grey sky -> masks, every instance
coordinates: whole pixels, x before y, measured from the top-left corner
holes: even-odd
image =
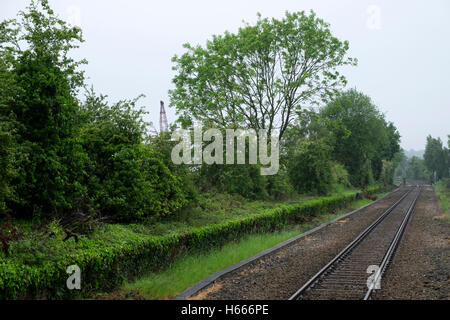
[[[202,44],[214,34],[222,34],[225,30],[235,31],[242,25],[242,21],[254,22],[258,11],[264,16],[281,18],[285,11],[314,10],[318,16],[330,23],[333,33],[341,39],[350,41],[350,55],[359,59],[359,66],[342,70],[349,81],[349,87],[355,87],[369,95],[390,120],[394,122],[402,136],[402,146],[407,149],[423,149],[427,135],[440,136],[446,143],[450,120],[450,4],[448,0],[395,1],[303,0],[268,0],[253,1],[233,0],[223,1],[199,0],[182,1],[94,0],[50,0],[51,7],[63,18],[81,24],[86,41],[78,51],[77,56],[86,58],[89,62],[86,73],[96,90],[108,95],[112,101],[134,97],[143,92],[147,97],[142,101],[150,113],[149,118],[157,129],[159,125],[159,99],[168,102],[167,91],[172,87],[171,80],[173,76],[171,59],[173,55],[183,53],[182,43]],[[10,18],[27,5],[28,0],[0,0],[0,19]],[[175,111],[168,109],[167,113],[169,122],[175,121]]]

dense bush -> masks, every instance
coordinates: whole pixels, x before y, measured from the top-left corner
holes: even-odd
[[[276,200],[283,200],[291,198],[295,193],[295,191],[290,180],[287,170],[284,168],[280,168],[279,172],[275,175],[269,176],[266,177],[266,188],[268,195],[272,198]]]
[[[301,193],[313,191],[319,194],[326,194],[330,191],[333,180],[332,181],[331,168],[331,149],[328,145],[321,141],[317,140],[318,141],[305,141],[300,143],[295,151],[294,155],[290,158],[290,163],[288,168],[290,177],[293,184],[297,191]]]
[[[11,185],[12,179],[17,175],[17,161],[16,157],[18,149],[17,138],[15,131],[15,126],[16,124],[8,106],[14,94],[14,82],[12,77],[12,73],[8,70],[5,53],[0,50],[0,217],[7,212],[6,202],[14,197],[15,193]]]
[[[383,160],[382,172],[381,173],[379,181],[385,186],[389,186],[393,185],[393,183],[395,168],[392,162]]]
[[[125,147],[115,153],[109,165],[110,169],[100,180],[98,176],[92,178],[90,185],[93,198],[100,211],[117,219],[128,221],[150,216],[167,215],[175,212],[185,204],[186,200],[182,192],[180,179],[172,174],[162,162],[159,156],[146,145],[137,145],[130,147]]]
[[[179,142],[171,141],[171,132],[164,132],[157,135],[147,136],[147,142],[151,147],[156,152],[160,155],[160,159],[173,175],[177,176],[181,179],[182,183],[180,187],[184,196],[189,203],[194,203],[197,201],[199,188],[198,183],[197,174],[193,171],[191,166],[185,164],[175,165],[171,158],[171,154],[172,148]]]
[[[333,184],[335,184],[340,185],[346,187],[351,187],[351,185],[349,181],[349,175],[347,171],[343,165],[339,163],[335,162],[332,164],[332,168],[331,172]]]
[[[138,99],[130,101],[121,101],[111,106],[106,103],[104,96],[96,96],[91,89],[86,98],[86,102],[81,109],[85,123],[81,125],[80,134],[83,147],[89,158],[87,181],[89,200],[96,210],[120,220],[133,220],[149,216],[170,214],[181,208],[186,202],[186,198],[180,178],[173,174],[162,161],[163,156],[153,150],[152,146],[144,144],[147,123],[142,120],[143,110],[136,107]]]
[[[7,209],[6,202],[11,201],[14,197],[15,193],[11,185],[12,180],[16,174],[16,170],[17,168],[14,161],[14,155],[16,150],[13,148],[17,145],[14,142],[14,137],[10,128],[7,123],[0,120],[0,146],[1,144],[0,153],[0,218],[7,213]]]
[[[384,114],[375,106],[369,97],[354,89],[351,89],[343,93],[320,110],[319,114],[327,129],[331,132],[333,137],[330,142],[333,148],[333,159],[344,165],[349,174],[351,184],[355,186],[367,186],[375,180],[379,180],[382,169],[382,160],[391,161],[400,149],[399,143],[400,139],[400,135],[395,126],[391,123],[386,121]]]
[[[93,240],[86,238],[81,238],[75,250],[69,250],[66,254],[53,261],[44,260],[37,264],[27,265],[22,263],[18,264],[12,260],[0,260],[0,299],[7,299],[31,297],[50,298],[67,298],[76,295],[85,296],[94,290],[103,290],[112,289],[128,277],[138,275],[143,272],[156,269],[166,265],[178,254],[184,251],[191,251],[208,250],[249,233],[256,232],[269,232],[293,222],[305,221],[309,217],[346,206],[359,197],[361,193],[347,193],[338,196],[334,196],[291,205],[285,205],[243,218],[195,229],[187,232],[159,237],[154,237],[128,231],[117,225],[109,226],[110,240]],[[66,288],[66,282],[67,276],[66,267],[77,263],[82,273],[82,292],[71,291]]]
[[[265,188],[265,177],[260,175],[260,166],[244,164],[240,165],[219,165],[214,164],[210,165],[202,165],[198,170],[198,180],[203,191],[216,190],[214,191],[238,194],[248,199],[252,199],[263,198],[267,196],[267,192]]]
[[[119,220],[130,220],[152,215],[167,215],[181,208],[187,202],[181,179],[163,163],[161,155],[145,144],[147,125],[142,119],[144,111],[136,106],[139,99],[120,101],[110,107],[105,101],[106,97],[95,95],[92,89],[87,94],[84,103],[78,97],[79,90],[84,86],[84,73],[78,69],[85,61],[76,61],[71,58],[71,52],[82,41],[81,30],[76,27],[70,27],[53,13],[46,0],[32,1],[27,12],[20,12],[21,22],[5,21],[0,24],[0,213],[8,213],[12,215],[46,219],[82,212],[87,214],[99,212]]]
[[[0,202],[4,203],[5,197],[9,210],[16,215],[24,215],[28,217],[35,215],[62,213],[75,207],[82,197],[84,190],[78,180],[83,168],[82,156],[80,152],[80,147],[74,134],[74,125],[78,108],[77,101],[74,97],[83,80],[83,73],[76,70],[80,63],[68,57],[68,52],[81,41],[81,30],[68,27],[65,22],[56,18],[45,0],[37,4],[32,1],[28,12],[21,12],[21,24],[16,24],[12,21],[3,21],[0,25],[0,82],[1,86],[0,111],[1,160],[4,164],[7,158],[13,158],[14,166],[5,165],[0,184],[4,186],[4,180],[8,180],[8,188],[0,187]]]

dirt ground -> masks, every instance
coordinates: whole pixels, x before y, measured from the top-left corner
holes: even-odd
[[[449,300],[450,296],[450,223],[449,218],[445,216],[440,208],[432,187],[424,187],[409,224],[392,263],[381,281],[381,290],[375,294],[374,299],[380,299]]]

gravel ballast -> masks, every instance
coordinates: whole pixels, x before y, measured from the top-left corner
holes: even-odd
[[[416,300],[449,300],[450,296],[450,222],[441,209],[431,186],[424,187],[411,219],[392,263],[383,277],[381,283],[381,290],[376,293],[373,298],[387,300],[395,299]]]
[[[250,299],[254,300],[265,299],[287,299],[304,283],[320,269],[341,250],[405,193],[406,189],[401,189],[351,215],[341,219],[317,231],[267,255],[220,277],[214,282],[190,297],[190,299]]]

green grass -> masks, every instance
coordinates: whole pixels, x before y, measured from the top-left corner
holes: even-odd
[[[316,195],[297,195],[288,200],[281,201],[271,200],[248,200],[238,195],[224,194],[207,193],[199,195],[197,205],[186,208],[175,215],[162,218],[158,220],[149,220],[143,223],[127,224],[123,226],[135,232],[158,236],[189,231],[193,228],[225,222],[231,220],[240,218],[285,204],[301,203],[313,199],[321,198]],[[355,192],[358,190],[339,188],[331,195],[341,194],[347,192]]]
[[[339,211],[333,214],[324,214],[316,217],[308,223],[300,225],[292,226],[282,231],[269,234],[264,234],[250,235],[243,238],[236,242],[230,243],[224,246],[220,249],[214,249],[206,253],[199,254],[185,255],[178,258],[166,269],[162,271],[150,273],[135,281],[125,283],[119,290],[119,294],[122,298],[130,291],[136,291],[142,296],[147,299],[166,299],[174,297],[190,286],[211,274],[252,256],[279,243],[313,228],[325,222],[331,221],[349,211],[360,207],[371,202],[369,199],[363,199],[354,202],[350,207]],[[377,194],[378,198],[383,194]]]
[[[226,194],[202,194],[196,206],[186,209],[178,214],[158,220],[150,220],[132,224],[110,224],[97,229],[91,234],[80,236],[78,242],[73,238],[65,242],[61,241],[61,230],[57,230],[59,235],[43,236],[41,232],[31,230],[32,223],[28,220],[16,220],[16,224],[20,225],[25,233],[25,237],[19,241],[11,241],[10,256],[6,257],[4,253],[0,250],[0,261],[8,260],[18,265],[28,265],[39,266],[49,262],[57,262],[67,255],[76,254],[83,254],[84,250],[91,248],[109,248],[126,243],[130,239],[145,239],[150,236],[157,237],[188,232],[195,228],[216,224],[245,217],[252,214],[256,214],[281,205],[306,202],[310,200],[323,198],[311,195],[300,195],[286,201],[256,200],[247,200],[239,196]]]
[[[436,183],[435,187],[434,187],[436,195],[440,198],[440,205],[446,215],[447,219],[450,219],[450,179],[445,179]]]
[[[243,219],[250,215],[262,214],[272,208],[287,204],[320,203],[320,199],[328,198],[308,195],[299,196],[287,201],[249,201],[235,196],[215,194],[217,195],[203,195],[197,206],[189,209],[178,215],[158,221],[149,221],[138,224],[104,224],[100,227],[96,228],[90,233],[79,237],[77,242],[74,238],[62,242],[64,232],[58,223],[53,223],[42,230],[38,229],[31,230],[31,221],[18,221],[17,223],[26,229],[24,238],[16,241],[12,241],[8,256],[0,251],[0,264],[7,267],[28,270],[46,270],[50,266],[56,266],[63,261],[71,261],[80,257],[94,257],[97,252],[109,257],[125,248],[131,250],[140,244],[152,240],[177,238],[186,231],[192,232],[194,228],[209,226],[218,223],[222,223],[232,219],[239,220]],[[280,232],[264,236],[251,234],[246,237],[241,236],[221,250],[216,249],[204,254],[191,252],[192,256],[181,255],[170,265],[168,260],[161,265],[161,272],[149,274],[147,281],[145,278],[138,281],[147,298],[159,299],[171,297],[202,278],[213,272],[221,269],[315,226],[327,220],[332,219],[343,212],[339,212],[332,215],[323,214],[300,226],[288,226]],[[354,203],[355,206],[361,206],[369,201],[361,200]],[[345,194],[354,196],[355,192],[347,191],[339,193],[341,197]],[[117,279],[116,285],[120,285],[121,280]],[[132,288],[135,284],[129,283]],[[162,271],[168,267],[168,271]],[[0,271],[9,272],[5,269]],[[36,277],[42,273],[37,273]]]

